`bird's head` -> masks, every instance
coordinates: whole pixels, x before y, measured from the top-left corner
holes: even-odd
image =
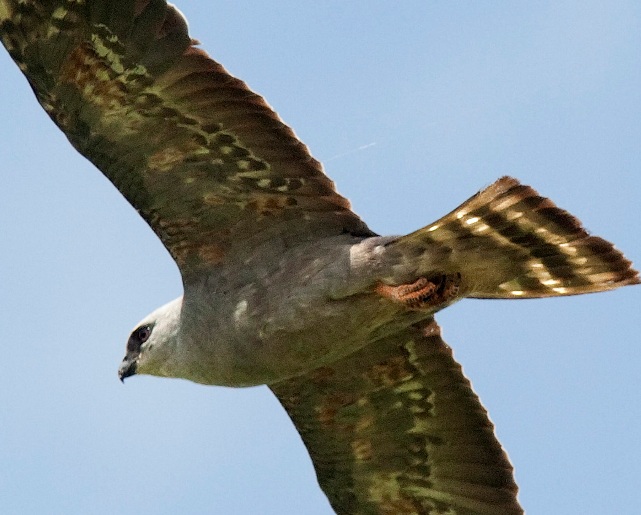
[[[120,366],[118,373],[121,380],[136,374],[144,374],[169,377],[173,376],[171,368],[177,345],[180,322],[180,317],[182,298],[178,298],[156,310],[142,320],[131,333],[126,346],[126,353]]]

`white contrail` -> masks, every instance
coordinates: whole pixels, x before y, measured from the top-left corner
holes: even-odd
[[[352,150],[347,151],[336,155],[332,157],[325,160],[324,161],[324,162],[328,162],[349,155],[363,150],[372,147],[376,145],[376,142],[372,142],[358,147]]]

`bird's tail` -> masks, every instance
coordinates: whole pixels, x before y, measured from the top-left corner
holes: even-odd
[[[398,251],[404,264],[400,268],[413,274],[456,273],[461,275],[461,293],[468,297],[485,298],[529,298],[581,294],[609,290],[625,285],[640,283],[638,272],[632,269],[632,264],[613,245],[601,238],[589,235],[577,219],[531,188],[510,177],[503,177],[436,222],[413,233],[399,238],[388,244],[388,249]]]

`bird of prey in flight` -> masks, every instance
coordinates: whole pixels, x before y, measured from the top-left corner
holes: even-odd
[[[289,414],[310,453],[320,485],[336,513],[343,514],[411,514],[504,515],[521,513],[512,466],[494,434],[494,427],[441,336],[434,314],[462,298],[536,298],[599,292],[641,282],[630,262],[606,240],[588,234],[577,219],[514,178],[501,178],[434,223],[405,236],[378,236],[355,214],[305,146],[264,101],[196,45],[179,10],[162,0],[0,0],[0,40],[27,78],[41,105],[78,151],[94,163],[136,209],[168,249],[181,271],[185,294],[145,317],[130,335],[119,373],[121,379],[137,374],[182,378],[205,384],[237,387],[267,384]]]

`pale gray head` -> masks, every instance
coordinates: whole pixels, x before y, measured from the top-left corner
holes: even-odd
[[[126,354],[119,368],[119,376],[122,382],[127,377],[137,374],[144,374],[171,377],[176,376],[172,372],[175,367],[175,362],[179,354],[177,350],[179,340],[180,318],[182,303],[182,296],[157,309],[142,320],[131,333],[126,346]]]

